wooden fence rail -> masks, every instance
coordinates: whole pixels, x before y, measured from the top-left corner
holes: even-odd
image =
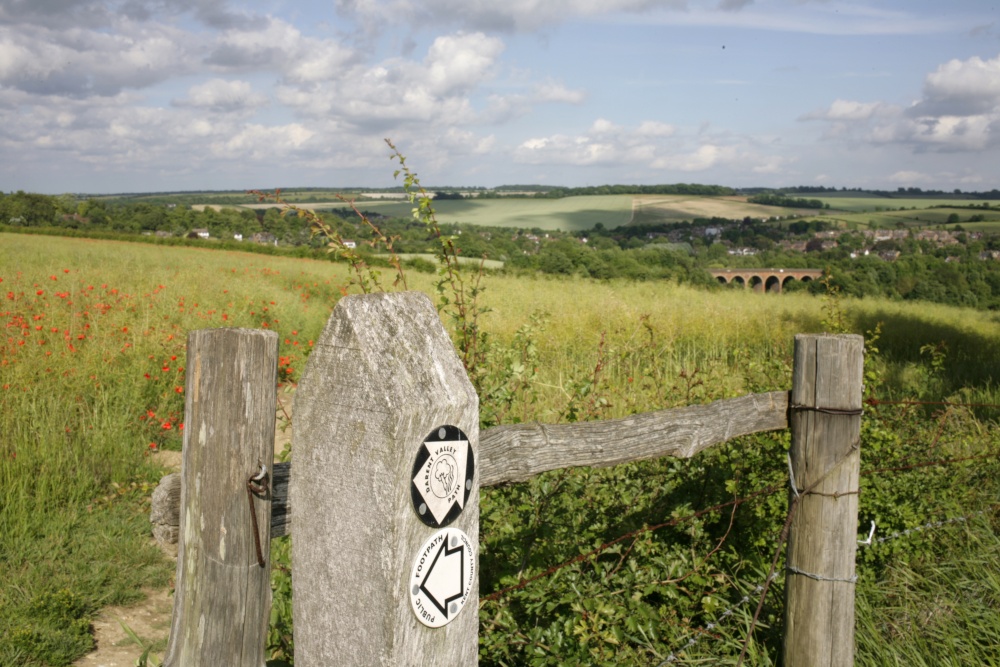
[[[788,391],[774,391],[718,401],[708,404],[658,411],[603,421],[553,425],[535,424],[504,425],[484,430],[480,436],[480,487],[523,481],[548,470],[580,466],[603,467],[634,461],[663,457],[689,458],[709,447],[739,436],[788,428]],[[151,516],[154,535],[162,544],[176,544],[180,518],[180,472],[164,476],[153,494]],[[288,498],[288,483],[292,463],[274,463],[270,531],[272,539],[289,534],[291,509]]]
[[[158,540],[179,542],[176,599],[166,666],[215,667],[219,664],[261,665],[269,600],[269,538],[297,532],[292,544],[296,658],[301,665],[372,664],[471,665],[477,661],[478,539],[478,488],[521,481],[548,470],[578,466],[605,466],[666,456],[687,458],[736,436],[792,428],[793,513],[787,559],[785,664],[844,666],[852,664],[862,337],[797,335],[792,389],[601,421],[563,425],[519,424],[478,431],[478,401],[430,300],[416,293],[347,296],[339,302],[309,360],[298,390],[293,445],[296,464],[272,463],[276,347],[248,354],[254,331],[218,330],[190,334],[183,471],[165,477],[154,493],[151,517]]]

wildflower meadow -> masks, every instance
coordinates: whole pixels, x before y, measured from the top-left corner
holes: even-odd
[[[976,576],[1000,563],[996,525],[998,394],[994,378],[1000,341],[993,312],[795,293],[778,296],[686,287],[667,282],[617,282],[495,274],[484,276],[475,381],[481,398],[481,427],[528,421],[550,423],[602,419],[789,387],[793,335],[826,330],[861,332],[868,340],[860,502],[862,518],[880,526],[872,549],[859,552],[857,664],[935,664],[935,647],[945,646],[952,664],[996,664],[1000,633],[997,578]],[[310,351],[338,298],[357,288],[345,263],[196,248],[172,248],[136,243],[0,234],[0,580],[0,665],[68,665],[93,647],[90,624],[100,607],[140,600],[144,590],[169,588],[175,565],[149,539],[149,495],[164,472],[160,452],[182,447],[187,332],[212,327],[267,328],[280,335],[279,398],[290,404]],[[745,651],[749,664],[774,665],[780,652],[782,579],[767,576],[787,507],[786,434],[741,437],[688,461],[667,459],[607,468],[553,471],[521,484],[483,490],[481,499],[480,656],[481,664],[734,664]],[[272,544],[274,606],[268,644],[275,665],[295,660],[289,597],[286,537]],[[412,273],[406,283],[439,299],[433,275]],[[763,581],[773,582],[765,600],[753,597]]]

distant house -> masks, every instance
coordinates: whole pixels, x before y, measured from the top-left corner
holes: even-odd
[[[875,241],[899,240],[908,238],[910,233],[907,229],[878,229],[872,230],[868,230],[862,230],[862,235]]]
[[[355,249],[357,246],[356,242],[354,240],[344,239],[343,239],[342,243],[345,248],[351,249]]]
[[[173,236],[171,232],[158,230],[153,234],[158,238],[169,238]]]
[[[915,239],[933,242],[938,246],[959,244],[955,233],[948,231],[923,230],[915,234]]]
[[[259,244],[268,244],[278,246],[277,236],[268,232],[259,232],[252,235],[252,241]]]
[[[799,252],[806,252],[807,241],[795,241],[783,240],[778,243],[781,247],[787,250]]]
[[[193,229],[188,233],[187,238],[195,238],[206,239],[210,238],[209,230],[202,228]]]
[[[891,250],[879,253],[879,257],[885,261],[889,262],[893,262],[897,260],[900,255],[900,252],[895,250]]]

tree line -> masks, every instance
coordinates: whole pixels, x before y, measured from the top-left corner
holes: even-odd
[[[666,280],[718,289],[707,268],[826,268],[841,291],[850,296],[874,296],[965,305],[983,309],[1000,310],[1000,264],[991,253],[1000,252],[1000,237],[979,238],[959,233],[957,243],[945,247],[910,236],[873,243],[858,232],[841,231],[832,235],[833,245],[815,237],[815,233],[836,229],[824,220],[800,220],[779,225],[749,218],[739,221],[711,217],[691,221],[607,228],[602,223],[584,232],[484,227],[466,224],[442,224],[442,233],[453,236],[460,254],[474,258],[484,257],[504,262],[504,271],[597,279]],[[213,240],[192,243],[218,243],[243,234],[243,248],[256,249],[248,237],[257,232],[272,233],[282,246],[268,246],[266,251],[322,257],[321,243],[312,237],[307,222],[293,214],[283,215],[275,208],[260,210],[229,208],[198,211],[182,206],[169,207],[142,202],[111,205],[101,200],[19,193],[0,195],[0,227],[75,235],[113,235],[117,238],[155,237],[153,232],[166,232],[180,238],[196,227],[210,230]],[[387,218],[373,212],[366,213],[387,235],[394,237],[395,251],[410,254],[433,253],[435,241],[421,223],[407,218]],[[373,238],[370,231],[347,206],[323,212],[325,220],[344,238],[356,241],[359,251],[375,264],[385,260],[372,254],[366,242]],[[412,260],[415,270],[435,270],[427,260]],[[805,242],[806,252],[782,246],[785,241]],[[791,289],[821,290],[821,284],[792,284]],[[728,253],[733,248],[752,248],[751,254],[735,256]]]

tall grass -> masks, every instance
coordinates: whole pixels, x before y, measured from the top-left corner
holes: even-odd
[[[0,665],[65,665],[91,647],[90,618],[100,606],[138,599],[142,587],[166,585],[173,567],[148,539],[148,496],[163,471],[156,463],[156,450],[181,446],[186,332],[193,329],[217,326],[269,327],[280,331],[284,377],[293,377],[331,310],[338,271],[328,263],[275,261],[240,254],[199,251],[174,252],[143,245],[4,235],[0,248],[0,318],[5,326],[0,343],[0,580]]]
[[[143,585],[164,585],[173,568],[148,542],[147,503],[151,485],[162,475],[155,451],[181,446],[186,333],[190,330],[220,326],[265,327],[279,332],[282,382],[294,382],[348,279],[344,267],[326,262],[128,243],[3,235],[0,247],[0,423],[0,595],[0,665],[65,665],[89,647],[89,620],[101,605],[137,599]],[[823,330],[830,304],[803,294],[761,295],[731,290],[710,293],[667,283],[607,282],[489,276],[482,325],[490,341],[481,397],[484,424],[604,418],[761,391],[789,388],[793,334]],[[765,485],[780,481],[782,467],[764,458],[784,449],[779,437],[737,443],[690,464],[666,461],[601,471],[545,475],[530,484],[483,495],[483,585],[497,585],[518,573],[518,549],[526,548],[522,569],[543,566],[578,553],[581,530],[597,541],[692,508],[710,492],[730,493],[720,470],[730,467],[748,475],[740,484]],[[846,326],[862,334],[882,323],[877,371],[879,396],[998,403],[996,366],[1000,345],[996,314],[934,306],[863,300],[840,302]],[[991,412],[949,413],[946,423],[930,409],[911,412],[875,431],[885,453],[935,439],[944,452],[967,453],[996,416]],[[743,583],[734,579],[769,558],[763,517],[780,511],[780,497],[740,516],[753,528],[733,542],[754,558],[738,560],[734,552],[699,575],[707,594],[691,598],[692,613],[711,617]],[[676,567],[661,560],[686,541],[709,540],[725,516],[636,544],[644,559],[629,576],[657,578],[643,567]],[[679,593],[657,588],[664,599],[655,642],[600,649],[620,658],[666,656],[678,632],[667,599]],[[756,664],[772,664],[781,611],[771,604],[763,618],[762,638],[750,647]],[[691,659],[738,653],[743,638],[734,630],[722,642],[687,652]],[[507,608],[528,607],[555,623],[564,609],[546,610],[545,595],[524,594]],[[483,608],[498,623],[486,631],[499,649],[511,637],[496,629],[513,621],[494,608]],[[433,276],[411,274],[410,285],[434,297]],[[878,507],[901,527],[918,518]],[[989,549],[968,557],[998,563]],[[939,591],[917,589],[921,606]],[[922,488],[947,491],[937,477]],[[862,645],[880,649],[885,641],[862,639]],[[858,612],[873,629],[888,626]],[[874,486],[872,498],[890,497]],[[749,624],[746,609],[734,616]],[[949,555],[959,564],[966,551]],[[581,498],[592,504],[577,512]]]
[[[954,526],[941,531],[937,557],[893,564],[882,573],[865,572],[860,583],[856,608],[858,645],[856,664],[860,666],[907,665],[932,667],[1000,664],[1000,576],[996,567],[1000,559],[1000,540],[997,536],[995,518],[978,516],[970,525]]]

